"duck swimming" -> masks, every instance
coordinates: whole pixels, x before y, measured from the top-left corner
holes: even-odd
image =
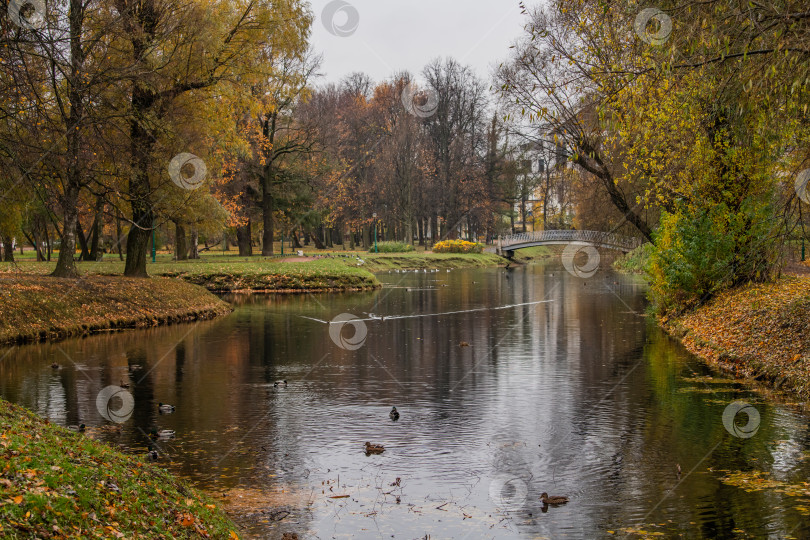
[[[287,382],[286,380],[283,380],[279,381],[275,381],[274,383],[274,387],[286,387],[288,383]]]
[[[569,498],[564,496],[549,496],[546,492],[542,492],[540,499],[544,505],[560,505],[569,502]]]
[[[393,407],[389,414],[389,417],[394,421],[398,420],[401,414],[397,411],[396,407]]]
[[[152,429],[150,435],[154,438],[166,439],[175,437],[175,430],[163,429],[162,430]]]
[[[160,412],[164,412],[165,413],[170,412],[174,412],[176,409],[176,407],[168,404],[165,404],[161,402],[158,407]]]
[[[367,455],[375,454],[379,454],[384,453],[385,449],[383,445],[376,445],[366,442],[365,445],[365,451]]]

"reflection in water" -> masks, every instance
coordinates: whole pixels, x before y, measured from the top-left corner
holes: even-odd
[[[121,432],[96,435],[133,453],[146,453],[152,428],[177,430],[177,438],[157,443],[163,465],[217,494],[238,514],[239,521],[258,536],[276,538],[289,531],[312,537],[472,538],[599,537],[631,528],[689,537],[810,536],[798,509],[800,498],[768,492],[750,492],[720,483],[726,471],[766,470],[783,483],[807,478],[808,427],[805,418],[762,400],[736,382],[716,378],[644,318],[644,287],[638,280],[602,273],[583,281],[554,266],[501,269],[383,275],[383,291],[345,295],[228,297],[239,309],[221,320],[16,348],[0,364],[0,395],[62,424],[104,425],[94,400],[107,385],[129,384],[136,408]],[[733,438],[722,425],[725,406],[738,399],[754,404],[761,414],[761,429],[750,439]],[[330,339],[328,321],[347,313],[362,318],[368,334],[360,350],[345,350]],[[543,491],[572,498],[566,506],[544,508],[538,498]],[[365,441],[386,446],[383,455],[364,455]],[[160,415],[158,402],[175,404],[176,413]],[[402,413],[397,423],[387,417],[392,405]],[[288,387],[272,384],[286,378]]]

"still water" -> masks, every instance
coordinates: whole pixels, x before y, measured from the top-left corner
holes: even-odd
[[[0,361],[0,395],[60,424],[109,425],[97,408],[97,395],[106,386],[128,384],[135,408],[119,433],[92,429],[90,434],[138,455],[147,452],[151,427],[177,430],[175,439],[158,443],[162,465],[189,479],[225,504],[248,533],[260,538],[280,538],[285,531],[307,538],[614,538],[656,533],[693,538],[810,538],[810,492],[804,484],[810,472],[810,431],[807,418],[705,368],[645,317],[645,285],[636,278],[601,272],[587,281],[570,275],[558,263],[519,268],[383,274],[384,289],[369,294],[227,297],[238,307],[232,315],[214,321],[14,348]],[[738,399],[753,405],[761,416],[753,437],[734,436],[723,424],[723,412]],[[720,481],[731,474],[767,471],[765,478],[794,486],[791,490],[747,490]],[[540,493],[570,496],[568,505],[543,508]],[[331,325],[327,322],[346,313],[368,320],[354,325]],[[365,455],[365,441],[386,446],[383,455]],[[158,414],[159,401],[177,406],[175,414]],[[402,417],[394,423],[387,414],[396,405]]]

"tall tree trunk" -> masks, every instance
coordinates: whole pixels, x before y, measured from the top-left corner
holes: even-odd
[[[308,232],[309,236],[313,242],[317,249],[321,250],[325,249],[325,246],[319,237],[321,235],[317,235],[311,232]]]
[[[47,261],[50,262],[51,260],[51,255],[52,253],[50,237],[49,231],[47,223],[44,223],[44,232],[47,251]]]
[[[236,228],[237,242],[239,249],[239,255],[243,257],[249,257],[253,255],[252,234],[251,220],[249,218],[246,225]]]
[[[175,221],[175,256],[177,261],[188,260],[188,248],[186,236],[186,231],[184,225],[180,221]]]
[[[131,277],[148,277],[146,263],[154,219],[149,172],[150,158],[156,137],[151,126],[148,122],[152,122],[156,113],[154,109],[159,97],[154,87],[141,80],[135,80],[132,86],[130,99],[131,113],[129,124],[131,169],[128,193],[131,201],[132,223],[128,233],[124,275]],[[160,13],[155,0],[142,0],[127,9],[125,24],[132,32],[130,37],[133,60],[138,64],[146,63],[152,48],[152,42],[156,34]]]
[[[63,219],[63,226],[59,257],[54,271],[52,275],[56,277],[75,277],[79,274],[75,265],[74,256],[76,241],[76,228],[78,220],[78,204],[81,181],[81,163],[82,131],[79,126],[84,113],[84,101],[79,86],[83,84],[83,71],[84,53],[81,42],[83,30],[84,14],[84,4],[82,0],[69,0],[70,52],[71,57],[68,81],[68,91],[69,109],[67,127],[65,135],[68,161],[66,175],[66,184],[61,200]]]

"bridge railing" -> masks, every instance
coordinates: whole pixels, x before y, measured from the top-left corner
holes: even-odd
[[[566,230],[545,230],[514,234],[499,239],[499,247],[503,250],[508,250],[510,246],[535,243],[570,242],[582,242],[605,246],[613,246],[630,250],[635,249],[643,243],[642,239],[598,231]]]

